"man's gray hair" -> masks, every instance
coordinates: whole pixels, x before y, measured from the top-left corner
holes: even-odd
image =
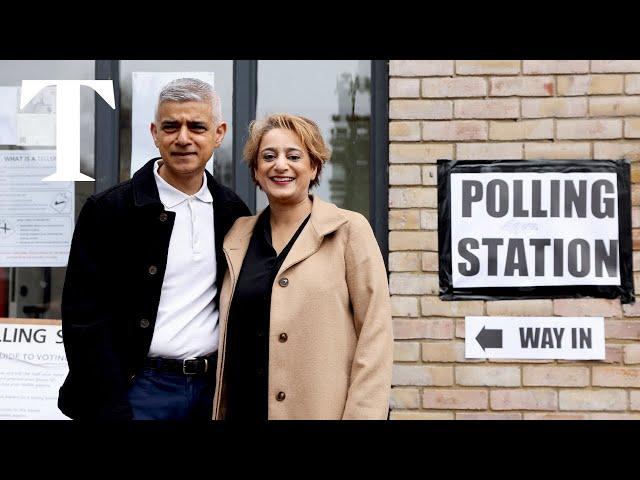
[[[161,104],[168,101],[179,102],[187,102],[191,101],[200,102],[211,102],[215,125],[222,120],[221,104],[220,97],[210,84],[201,80],[193,78],[180,78],[170,82],[163,87],[159,95],[155,115],[156,120],[158,120],[158,112]]]

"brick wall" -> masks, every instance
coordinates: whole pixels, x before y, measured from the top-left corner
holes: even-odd
[[[640,61],[569,60],[390,61],[389,260],[395,342],[391,419],[617,419],[640,418],[640,303],[622,306],[618,300],[584,299],[493,301],[439,301],[438,294],[437,215],[436,159],[628,159],[632,161],[633,245],[636,294],[640,293]],[[564,316],[605,316],[606,354],[605,361],[489,360],[464,360],[464,319],[465,315]]]

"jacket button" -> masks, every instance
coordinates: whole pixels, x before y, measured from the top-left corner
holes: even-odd
[[[140,327],[144,329],[144,328],[148,328],[150,324],[149,320],[145,318],[142,318],[139,323]]]
[[[148,269],[149,274],[151,275],[155,275],[157,272],[157,267],[153,265],[151,265]]]
[[[281,333],[279,337],[279,341],[282,343],[285,343],[288,339],[288,335],[285,333]]]
[[[277,402],[278,401],[283,401],[286,397],[285,393],[281,391],[276,395]]]
[[[168,218],[168,215],[164,212],[162,212],[158,217],[161,222],[165,222]]]
[[[281,278],[278,283],[281,287],[285,287],[288,286],[289,282],[288,278]]]

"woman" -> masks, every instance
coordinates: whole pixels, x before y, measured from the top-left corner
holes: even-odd
[[[225,238],[224,250],[229,267],[222,287],[220,305],[220,337],[214,419],[259,421],[269,419],[387,419],[390,388],[393,344],[389,292],[383,259],[368,221],[360,214],[339,208],[309,194],[309,189],[318,184],[323,165],[330,157],[316,123],[303,117],[278,113],[252,125],[244,153],[254,180],[268,197],[269,205],[260,215],[239,218]]]

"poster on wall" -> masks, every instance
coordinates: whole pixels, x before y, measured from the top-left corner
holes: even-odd
[[[0,267],[59,267],[66,266],[68,259],[74,227],[74,182],[61,182],[41,181],[56,171],[56,150],[1,150],[0,155]]]
[[[60,320],[17,319],[0,318],[0,420],[45,420],[68,419],[57,407],[58,392],[68,372],[68,367],[62,339],[62,329]]]
[[[560,298],[589,296],[608,298],[620,297],[623,303],[633,302],[630,179],[630,165],[628,161],[596,160],[583,161],[539,160],[461,161],[438,160],[438,209],[440,280],[440,297],[444,300],[473,299]]]
[[[160,156],[157,148],[154,144],[149,128],[155,117],[155,110],[160,92],[165,85],[173,80],[180,78],[195,78],[208,83],[214,88],[214,72],[132,72],[132,133],[131,168],[130,172],[131,176],[149,160]],[[213,174],[213,155],[205,167],[209,172]]]

